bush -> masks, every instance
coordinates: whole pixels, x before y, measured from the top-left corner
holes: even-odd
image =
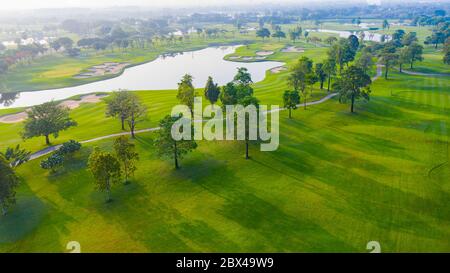
[[[58,153],[55,153],[51,155],[51,156],[44,160],[42,160],[40,164],[41,168],[45,169],[50,170],[53,172],[60,166],[63,164],[64,160],[64,156]]]
[[[63,143],[61,147],[58,149],[57,153],[62,154],[60,155],[65,155],[76,152],[76,151],[80,150],[81,146],[82,145],[78,142],[73,140],[70,140],[70,141]]]

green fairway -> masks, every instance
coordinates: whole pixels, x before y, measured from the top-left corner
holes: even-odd
[[[113,202],[105,203],[105,194],[96,191],[92,176],[87,169],[87,158],[95,146],[111,151],[114,138],[86,144],[53,175],[40,167],[40,158],[18,167],[21,184],[18,189],[17,203],[7,216],[0,217],[0,252],[64,252],[68,241],[79,241],[83,252],[367,252],[366,245],[369,241],[379,241],[383,252],[450,252],[450,171],[449,156],[450,118],[450,77],[413,76],[391,71],[388,80],[380,78],[373,82],[370,102],[357,102],[356,113],[350,114],[348,104],[340,104],[336,98],[323,103],[293,110],[293,119],[289,119],[286,110],[280,113],[280,145],[278,151],[261,152],[256,144],[250,146],[250,160],[245,160],[244,141],[199,141],[199,148],[181,160],[181,170],[175,170],[172,161],[158,158],[153,143],[155,133],[140,133],[134,142],[140,155],[137,172],[130,185],[116,184],[112,191]],[[71,139],[79,141],[121,132],[119,120],[105,117],[106,103],[84,104],[70,112],[79,125],[61,133],[58,139],[50,138],[55,145]],[[284,53],[278,51],[290,43],[273,41],[259,42],[237,49],[235,56],[253,56],[260,50],[275,51],[266,59],[281,61],[290,66],[301,56],[307,56],[319,63],[326,57],[326,47],[316,47],[299,42],[297,46],[306,48],[305,53]],[[137,129],[156,127],[160,119],[169,113],[172,106],[178,103],[175,90],[135,92],[148,108],[149,119],[139,125]],[[262,104],[282,106],[282,94],[287,88],[288,71],[277,74],[268,71],[264,80],[254,85],[255,95]],[[23,124],[0,124],[0,150],[19,144],[32,152],[44,148],[44,137],[22,141],[20,134]],[[439,53],[427,47],[424,62],[416,63],[417,71],[448,71],[448,66],[438,63]],[[327,93],[316,85],[309,101],[323,98]],[[15,112],[7,109],[0,114]]]

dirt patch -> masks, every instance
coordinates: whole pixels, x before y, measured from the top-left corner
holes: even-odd
[[[74,76],[74,78],[81,79],[100,76],[109,75],[119,74],[122,70],[130,64],[131,63],[123,63],[107,62],[100,65],[96,65],[91,67],[87,69],[87,72],[81,73],[77,75]]]
[[[304,49],[302,48],[297,47],[293,46],[288,46],[290,47],[287,47],[281,50],[282,52],[293,53],[300,53],[304,52]]]
[[[108,96],[106,95],[101,95],[89,94],[91,95],[86,95],[81,97],[80,100],[66,100],[60,103],[59,105],[64,107],[68,107],[69,109],[73,109],[77,108],[83,103],[96,103],[100,102],[101,98]],[[5,116],[0,116],[0,123],[5,123],[9,124],[22,122],[23,121],[28,117],[27,112],[29,108],[25,110],[25,111],[13,114],[3,115]]]
[[[255,55],[262,56],[268,56],[274,54],[274,52],[272,51],[259,51],[255,53],[257,54]]]
[[[270,71],[275,74],[279,73],[283,71],[287,71],[287,67],[283,66],[279,66],[279,67],[272,68]]]

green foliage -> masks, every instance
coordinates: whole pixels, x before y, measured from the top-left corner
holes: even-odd
[[[121,90],[110,93],[112,94],[106,98],[107,106],[106,117],[117,117],[121,120],[122,130],[125,130],[125,120],[130,116],[131,106],[130,102],[135,98],[134,94],[125,90]]]
[[[205,97],[209,100],[212,105],[214,105],[217,101],[219,99],[220,91],[220,86],[219,88],[218,84],[214,83],[212,77],[208,77],[208,79],[205,87],[204,92]]]
[[[243,67],[239,67],[241,68],[238,68],[238,71],[234,78],[234,82],[239,84],[248,85],[253,82],[252,81],[251,76],[247,68]]]
[[[19,180],[13,169],[8,162],[4,157],[0,155],[0,207],[4,216],[7,212],[8,208],[15,204],[16,200],[15,196],[16,192],[15,190],[19,184]]]
[[[261,28],[257,30],[256,35],[258,37],[262,38],[264,40],[266,38],[270,37],[271,33],[270,33],[269,29],[265,28]]]
[[[320,83],[320,89],[323,89],[323,84],[327,76],[327,74],[324,69],[324,64],[322,63],[316,63],[314,71],[317,78]]]
[[[374,63],[372,54],[368,51],[367,50],[363,50],[363,51],[357,60],[356,59],[355,65],[363,70],[363,72],[367,74],[368,71],[373,67]]]
[[[298,91],[292,91],[286,90],[283,95],[284,108],[289,109],[289,118],[292,118],[291,111],[297,109],[297,106],[300,102],[300,96]]]
[[[194,101],[196,94],[194,87],[192,83],[192,76],[188,74],[187,74],[185,75],[184,75],[180,83],[178,83],[178,90],[177,99],[179,99],[182,104],[184,104],[189,107],[190,110],[193,117],[193,111]]]
[[[62,155],[66,155],[74,153],[80,150],[82,145],[78,142],[74,140],[70,140],[67,142],[63,143],[57,152],[61,154]]]
[[[179,159],[183,159],[183,156],[197,148],[197,143],[193,140],[193,136],[191,136],[191,140],[185,140],[183,139],[178,141],[174,140],[171,133],[172,127],[174,123],[183,118],[183,116],[173,117],[168,115],[161,120],[159,124],[160,130],[158,130],[157,136],[154,142],[155,147],[157,151],[159,157],[166,157],[174,159],[175,168],[178,169],[179,167]],[[190,131],[193,132],[193,129]]]
[[[0,158],[2,155],[4,159],[9,162],[10,166],[14,168],[19,166],[28,161],[30,157],[31,154],[32,153],[20,148],[20,144],[19,144],[14,148],[8,147],[4,153],[0,151]]]
[[[58,168],[63,165],[64,161],[64,156],[60,153],[56,152],[51,155],[46,159],[42,160],[40,164],[41,168],[48,170],[52,171],[50,172],[55,172],[57,169]]]
[[[129,177],[133,176],[137,168],[135,162],[139,160],[139,156],[135,149],[135,145],[129,141],[128,137],[124,136],[120,136],[119,138],[115,139],[113,146],[117,158],[122,166],[125,177],[125,183],[129,183],[128,182]]]
[[[59,106],[57,102],[52,101],[43,104],[32,107],[27,113],[29,118],[25,121],[24,130],[21,135],[26,139],[39,136],[45,136],[47,145],[50,145],[49,139],[49,135],[53,135],[56,139],[60,132],[78,124],[69,117],[69,109],[61,106]]]
[[[122,175],[121,168],[120,164],[116,157],[110,153],[105,152],[101,151],[97,146],[89,157],[88,162],[88,167],[94,178],[96,186],[99,191],[103,191],[107,193],[106,203],[111,201],[111,191],[112,185],[120,181]]]
[[[371,79],[362,69],[355,66],[350,66],[343,72],[341,76],[333,85],[333,90],[339,93],[339,101],[342,103],[349,101],[351,102],[351,112],[354,112],[354,106],[355,100],[361,99],[369,100],[369,96],[371,91],[369,87],[371,83]]]

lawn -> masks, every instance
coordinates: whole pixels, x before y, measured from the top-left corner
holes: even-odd
[[[371,101],[358,103],[355,114],[349,114],[349,105],[340,103],[335,99],[293,112],[293,119],[288,119],[286,111],[280,114],[280,148],[273,152],[259,152],[259,145],[251,145],[250,160],[245,160],[243,142],[199,142],[199,148],[181,161],[181,170],[174,170],[172,161],[157,158],[153,145],[154,133],[139,134],[135,141],[140,157],[135,177],[130,185],[117,184],[113,189],[113,203],[104,203],[104,194],[96,191],[91,176],[86,169],[87,158],[95,145],[107,150],[112,150],[112,139],[87,144],[54,175],[39,168],[39,160],[31,161],[17,169],[22,181],[18,191],[17,204],[6,217],[0,218],[0,252],[63,252],[68,241],[79,241],[83,252],[353,252],[367,252],[366,245],[368,241],[379,241],[383,252],[450,252],[450,169],[448,158],[450,104],[449,77],[413,76],[392,72],[389,80],[379,79],[373,83]],[[57,143],[72,138],[80,140],[121,131],[119,121],[104,117],[105,103],[86,104],[71,112],[71,116],[79,122],[79,126],[62,133]],[[154,126],[176,101],[174,90],[136,92],[149,108],[150,119],[139,128]],[[286,84],[287,72],[276,74],[268,72],[265,80],[254,85],[255,95],[264,104],[281,104],[282,93],[288,88]],[[1,124],[0,149],[22,142],[18,134],[22,124],[6,125]],[[326,48],[314,48],[301,53],[318,61],[325,56]],[[302,54],[276,53],[271,58],[293,63]],[[43,138],[25,141],[25,148],[36,150],[43,147]],[[314,90],[314,99],[324,96],[326,92]],[[238,49],[252,54],[261,48]],[[281,47],[273,45],[274,51]]]

